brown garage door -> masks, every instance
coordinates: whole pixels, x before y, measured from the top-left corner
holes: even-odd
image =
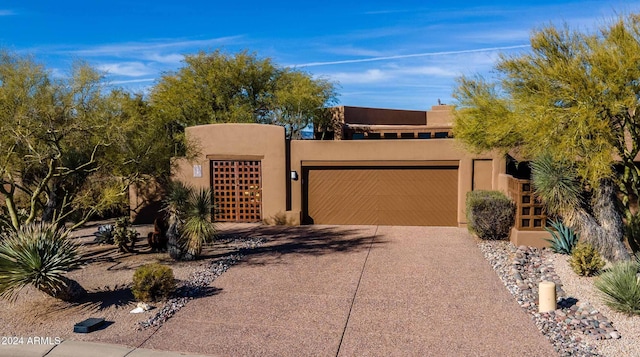
[[[458,168],[451,166],[446,167],[373,167],[347,168],[325,167],[308,168],[305,172],[306,193],[305,200],[307,222],[315,224],[353,224],[443,226],[457,226],[457,206]]]

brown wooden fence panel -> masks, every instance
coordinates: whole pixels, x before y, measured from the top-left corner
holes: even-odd
[[[515,228],[519,230],[543,230],[546,225],[547,216],[542,203],[534,194],[532,185],[530,180],[519,179],[513,178],[509,178],[508,185],[508,192],[510,197],[516,204]]]

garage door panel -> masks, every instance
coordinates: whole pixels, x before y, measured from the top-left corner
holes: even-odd
[[[308,216],[312,218],[314,223],[319,224],[353,224],[352,222],[357,221],[361,224],[375,224],[377,215],[374,209],[377,203],[376,197],[371,195],[353,195],[349,196],[350,191],[346,190],[343,192],[333,192],[322,195],[310,196],[314,198],[309,203],[309,207]],[[316,217],[320,217],[321,221],[316,221]],[[369,192],[372,190],[365,190]]]
[[[457,226],[457,193],[458,171],[456,167],[401,168],[385,167],[383,168],[337,168],[309,169],[307,186],[307,215],[314,224],[367,224]]]
[[[346,225],[350,224],[373,225],[377,224],[378,216],[376,211],[367,211],[345,210],[334,211],[333,214],[325,218],[329,222],[313,222],[316,224],[331,224]],[[352,223],[357,222],[359,223]]]

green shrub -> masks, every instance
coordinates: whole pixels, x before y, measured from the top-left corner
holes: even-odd
[[[117,245],[122,252],[133,252],[134,250],[136,240],[139,234],[136,230],[132,228],[128,217],[123,217],[116,220],[115,225],[113,232],[113,241],[115,245]]]
[[[609,269],[601,274],[594,284],[598,290],[602,293],[604,303],[613,309],[626,314],[640,314],[640,282],[637,275],[638,273],[639,265],[637,261],[622,261],[615,264]]]
[[[0,296],[8,298],[14,298],[18,290],[27,285],[31,285],[51,296],[67,301],[75,300],[86,292],[77,282],[64,276],[64,274],[80,265],[78,246],[68,238],[68,232],[46,223],[37,224],[26,225],[15,231],[10,232],[0,239]]]
[[[132,292],[134,296],[137,300],[146,302],[151,301],[156,301],[167,298],[172,294],[176,287],[172,268],[156,263],[141,266],[134,272]]]
[[[596,274],[604,267],[605,263],[600,254],[592,245],[586,242],[579,242],[574,248],[571,256],[570,265],[576,274],[583,276],[591,276]]]
[[[580,237],[570,228],[566,226],[559,220],[549,220],[550,224],[553,229],[546,227],[544,229],[552,235],[552,239],[547,239],[545,240],[551,243],[550,249],[556,253],[570,255],[572,252]]]
[[[482,239],[506,239],[508,238],[515,219],[515,205],[509,198],[499,191],[495,191],[477,190],[468,192],[466,198],[466,203],[467,225],[470,232],[475,234]]]

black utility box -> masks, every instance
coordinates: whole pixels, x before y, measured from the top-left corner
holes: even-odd
[[[77,333],[87,333],[92,332],[100,328],[104,323],[105,319],[103,318],[89,318],[85,320],[74,325],[74,332]]]

